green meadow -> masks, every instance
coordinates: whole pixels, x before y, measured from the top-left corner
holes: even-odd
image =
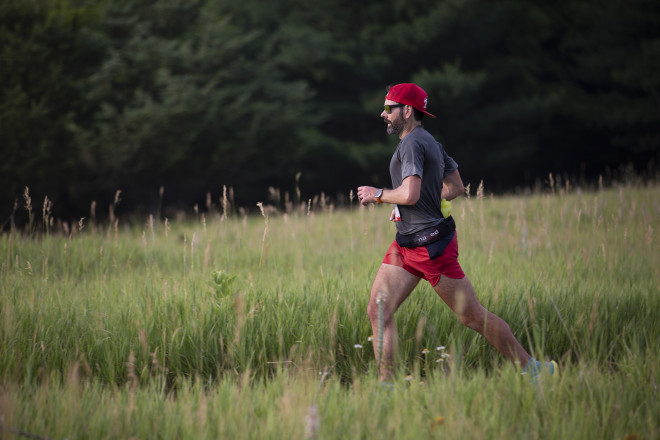
[[[262,215],[242,215],[235,209],[188,213],[182,220],[122,219],[120,215],[107,224],[88,219],[62,224],[36,206],[28,230],[0,235],[0,438],[97,439],[408,439],[431,438],[490,439],[660,439],[660,256],[659,247],[660,185],[636,183],[586,189],[552,187],[535,194],[494,197],[473,194],[452,203],[458,230],[460,261],[484,305],[507,321],[524,347],[538,359],[557,360],[561,373],[533,384],[477,334],[464,327],[424,281],[396,313],[400,339],[397,377],[391,388],[379,385],[366,309],[371,282],[394,233],[387,206],[360,207],[355,201],[339,209],[318,198],[297,208],[262,205]]]

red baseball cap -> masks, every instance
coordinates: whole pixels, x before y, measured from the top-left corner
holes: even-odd
[[[428,96],[426,92],[420,87],[412,83],[403,83],[392,86],[386,96],[385,99],[397,102],[398,103],[409,105],[421,111],[425,114],[433,118],[437,117],[426,111]]]

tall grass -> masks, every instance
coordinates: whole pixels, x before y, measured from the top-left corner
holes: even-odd
[[[482,195],[455,201],[451,210],[458,224],[460,261],[486,307],[506,320],[523,345],[537,357],[559,360],[562,375],[533,387],[477,334],[463,327],[427,284],[421,284],[396,315],[401,340],[397,380],[392,391],[379,387],[366,310],[371,281],[394,234],[387,207],[322,208],[300,213],[264,209],[263,216],[245,217],[207,214],[196,221],[164,222],[146,220],[143,226],[123,227],[117,218],[108,226],[81,223],[64,235],[48,229],[39,239],[14,233],[0,236],[0,420],[5,434],[19,429],[54,438],[271,438],[347,438],[450,436],[461,438],[622,438],[628,434],[650,439],[659,435],[658,371],[660,367],[660,272],[657,223],[660,213],[660,189],[656,186],[629,185],[591,191],[563,190],[528,196],[487,198]],[[304,429],[314,411],[318,407],[319,427]]]

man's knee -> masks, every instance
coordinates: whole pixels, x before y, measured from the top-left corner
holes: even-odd
[[[480,330],[479,320],[476,320],[473,316],[467,315],[459,315],[459,318],[462,324],[467,327],[473,330],[478,331]]]
[[[390,310],[385,307],[382,308],[382,312],[383,314],[382,318],[379,318],[380,308],[378,304],[374,301],[370,301],[367,307],[367,314],[369,318],[372,323],[377,323],[379,319],[382,319],[384,324],[387,325],[390,323],[393,318],[393,314]]]
[[[462,315],[458,315],[463,325],[476,331],[479,333],[484,334],[488,332],[489,328],[494,328],[500,331],[504,330],[511,331],[507,323],[497,316],[482,308],[482,313]]]
[[[370,301],[367,307],[367,314],[369,318],[372,322],[378,319],[378,308],[376,304]]]
[[[487,314],[483,308],[479,307],[473,307],[471,308],[466,308],[461,312],[457,314],[462,324],[467,327],[480,333],[484,331],[486,327],[487,323]]]

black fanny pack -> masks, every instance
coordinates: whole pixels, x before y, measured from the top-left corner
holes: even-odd
[[[396,237],[397,244],[402,247],[412,248],[427,245],[441,239],[455,231],[455,222],[451,216],[444,219],[444,221],[437,225],[412,234],[404,235],[397,232]]]

